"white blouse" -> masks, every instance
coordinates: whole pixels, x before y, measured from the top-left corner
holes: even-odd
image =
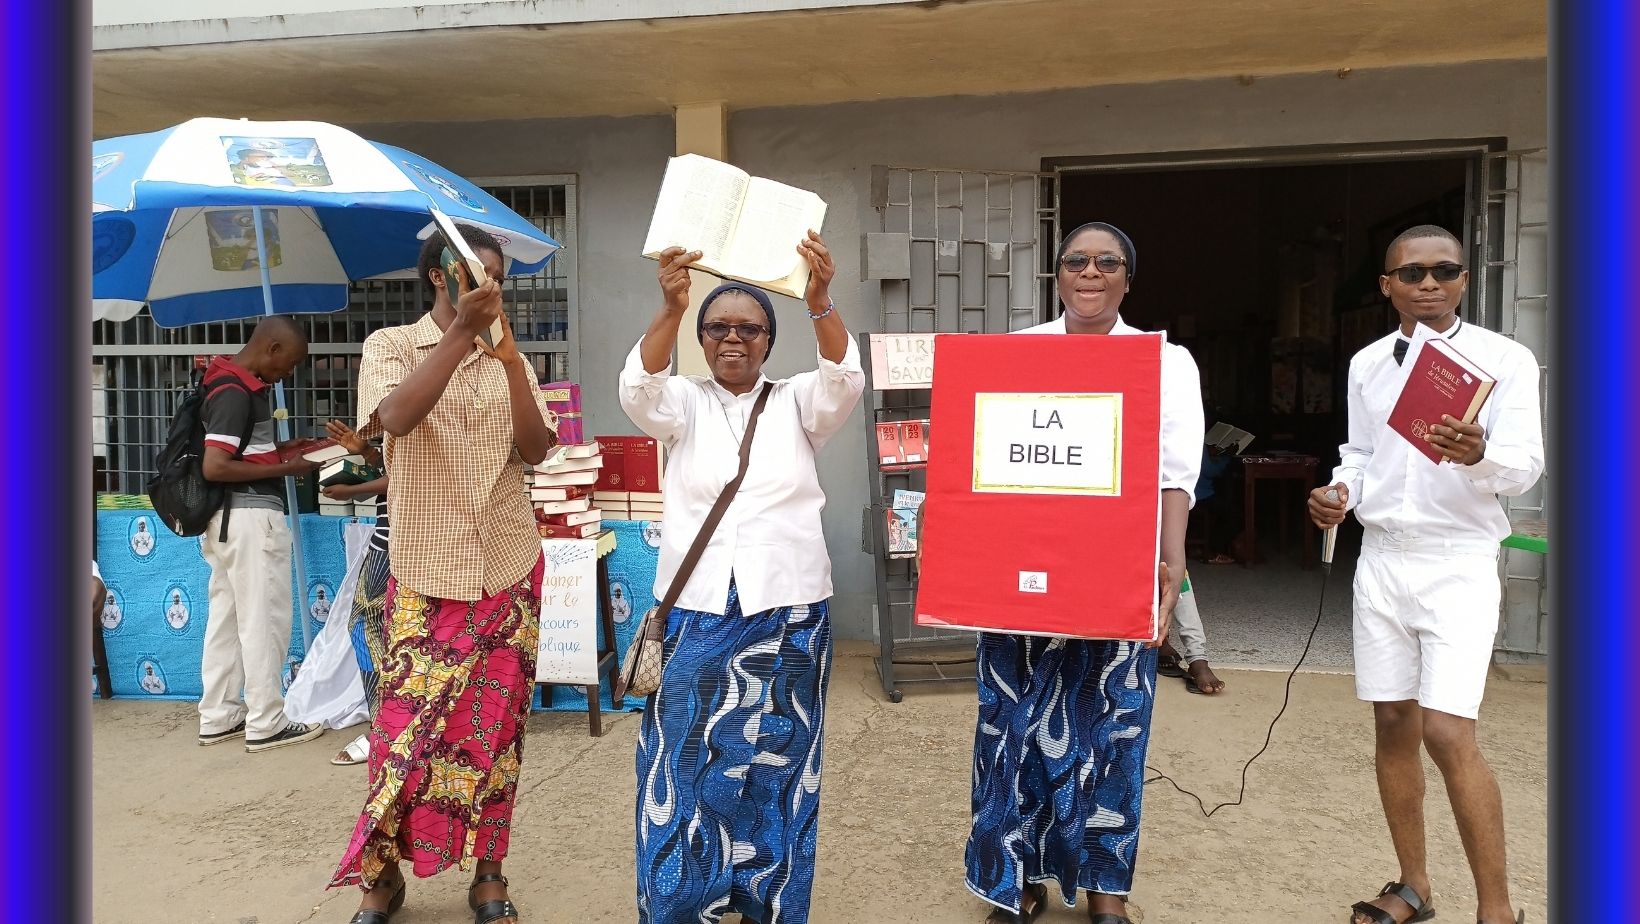
[[[1386,425],[1409,371],[1393,361],[1394,342],[1403,338],[1398,331],[1366,346],[1351,359],[1348,384],[1348,442],[1340,446],[1341,464],[1333,472],[1333,483],[1343,482],[1349,489],[1348,506],[1365,528],[1383,531],[1398,539],[1473,540],[1492,549],[1512,532],[1499,496],[1520,496],[1534,486],[1545,468],[1537,359],[1528,348],[1502,335],[1465,321],[1444,334],[1456,349],[1495,378],[1496,386],[1477,417],[1486,441],[1484,457],[1471,467],[1446,461],[1436,465]],[[1417,340],[1440,335],[1420,326]]]
[[[846,422],[864,391],[864,376],[857,347],[852,336],[841,364],[818,357],[818,369],[775,382],[754,437],[747,475],[679,598],[679,607],[717,614],[725,613],[731,576],[737,588],[743,614],[826,600],[832,594],[831,567],[820,520],[825,501],[815,466],[815,454]],[[636,426],[663,444],[667,452],[663,491],[665,511],[654,596],[663,597],[718,494],[738,471],[740,439],[765,378],[746,394],[734,396],[709,377],[672,375],[672,366],[652,375],[643,368],[639,340],[620,375],[619,394],[622,407]]]

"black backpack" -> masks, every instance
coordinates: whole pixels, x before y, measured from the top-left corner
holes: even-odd
[[[156,473],[147,483],[147,493],[159,518],[178,536],[189,537],[203,534],[216,511],[224,509],[229,491],[224,485],[206,480],[202,468],[205,435],[204,410],[207,397],[222,387],[244,387],[236,380],[226,377],[205,381],[200,373],[195,372],[191,389],[184,394],[173,419],[168,437],[156,459]],[[248,419],[235,459],[242,455],[254,428],[254,419]],[[227,515],[225,511],[220,538],[225,539]]]

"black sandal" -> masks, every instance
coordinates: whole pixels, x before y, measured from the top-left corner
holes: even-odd
[[[1413,915],[1400,924],[1416,924],[1434,918],[1435,909],[1430,901],[1405,884],[1393,881],[1386,884],[1377,897],[1392,895],[1400,899],[1414,911]],[[1370,918],[1373,924],[1398,924],[1394,916],[1385,910],[1365,902],[1357,902],[1352,905],[1350,923],[1354,924],[1356,915],[1364,915]]]
[[[1094,912],[1092,905],[1093,891],[1088,891],[1089,903],[1088,912],[1090,924],[1133,924],[1130,918],[1123,914],[1116,914],[1108,912]],[[1120,896],[1125,909],[1128,899],[1127,895]]]
[[[1041,883],[1027,885],[1026,891],[1035,899],[1032,909],[1028,912],[1023,910],[1023,901],[1021,905],[1021,910],[1017,913],[1000,907],[994,908],[986,920],[987,924],[1029,924],[1046,911],[1047,887]]]
[[[504,875],[490,873],[476,876],[469,887],[468,894],[469,907],[474,911],[474,924],[486,924],[506,918],[519,919],[519,913],[515,905],[508,899],[498,899],[479,904],[476,898],[475,891],[479,885],[489,882],[500,882],[505,889],[510,885]]]
[[[361,909],[350,919],[349,924],[389,924],[392,915],[402,908],[406,896],[407,880],[401,876],[396,890],[385,911],[373,909]]]
[[[1187,678],[1187,670],[1182,664],[1179,656],[1158,657],[1157,676],[1172,678]]]

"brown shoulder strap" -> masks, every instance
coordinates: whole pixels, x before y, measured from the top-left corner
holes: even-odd
[[[758,420],[766,405],[773,388],[773,382],[766,381],[753,407],[740,446],[740,464],[736,476],[726,484],[701,526],[678,571],[658,608],[659,622],[664,627],[667,616],[675,605],[712,536],[743,481],[748,468],[752,443]]]

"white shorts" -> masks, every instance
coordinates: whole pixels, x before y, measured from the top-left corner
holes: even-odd
[[[1502,588],[1497,569],[1498,545],[1482,540],[1395,540],[1370,529],[1364,540],[1354,580],[1354,654],[1357,697],[1368,702],[1417,701],[1422,707],[1474,719],[1482,701],[1499,621]]]

